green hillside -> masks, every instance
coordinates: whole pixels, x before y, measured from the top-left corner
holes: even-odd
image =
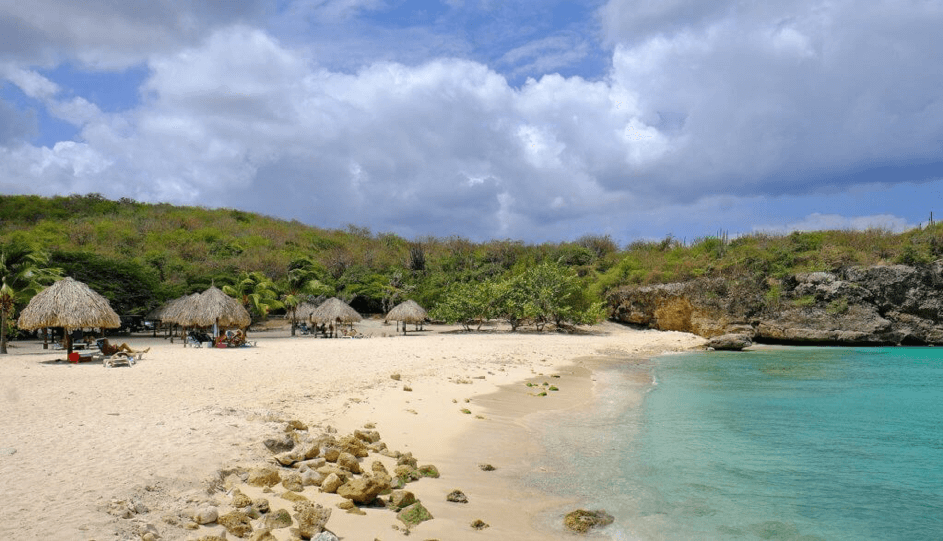
[[[604,300],[606,291],[623,285],[671,282],[707,275],[750,280],[775,289],[776,280],[793,272],[836,269],[850,264],[926,263],[943,256],[943,227],[936,225],[899,234],[879,230],[796,233],[784,236],[750,235],[731,240],[709,235],[686,243],[670,237],[654,242],[639,241],[620,248],[607,236],[587,235],[574,242],[533,245],[510,239],[476,243],[459,237],[407,239],[350,225],[345,230],[329,230],[242,211],[141,203],[126,199],[110,201],[97,194],[58,197],[0,196],[0,245],[26,244],[49,252],[52,264],[104,294],[121,314],[143,314],[168,299],[215,285],[233,285],[248,272],[261,272],[284,291],[289,270],[308,260],[313,274],[327,289],[366,313],[380,313],[404,298],[412,298],[428,307],[434,307],[454,284],[483,282],[517,276],[545,261],[573,271],[587,300]]]

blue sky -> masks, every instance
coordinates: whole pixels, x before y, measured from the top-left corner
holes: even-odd
[[[483,0],[257,0],[241,2],[112,1],[0,0],[0,193],[49,195],[98,192],[112,198],[246,209],[328,228],[350,223],[414,238],[426,235],[564,242],[588,233],[611,235],[620,242],[671,235],[689,239],[712,234],[879,227],[900,231],[925,223],[931,211],[943,216],[943,69],[943,1],[784,0],[773,5],[735,1],[550,0],[542,2]]]

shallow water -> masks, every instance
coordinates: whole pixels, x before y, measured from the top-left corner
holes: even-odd
[[[593,408],[532,422],[547,450],[542,460],[522,481],[552,493],[573,496],[586,507],[607,509],[618,521],[599,533],[611,539],[943,539],[943,348],[782,348],[740,353],[710,352],[659,357],[646,367],[617,366],[596,372],[600,399]],[[642,408],[633,408],[629,388],[645,392]],[[638,388],[638,370],[647,370],[655,384]]]

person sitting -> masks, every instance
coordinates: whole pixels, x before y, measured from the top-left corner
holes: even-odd
[[[146,353],[151,349],[149,348],[142,350],[133,350],[126,342],[119,345],[112,345],[107,338],[104,338],[99,341],[99,347],[102,353],[106,355],[113,355],[121,351],[128,353]]]

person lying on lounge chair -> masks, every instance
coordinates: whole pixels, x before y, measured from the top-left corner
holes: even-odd
[[[107,338],[99,340],[99,346],[102,353],[106,355],[112,355],[120,351],[131,353],[145,353],[151,349],[149,348],[142,350],[133,350],[126,342],[119,345],[112,345]]]

